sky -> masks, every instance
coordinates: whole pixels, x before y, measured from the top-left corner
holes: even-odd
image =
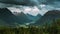
[[[0,8],[6,8],[6,7],[14,14],[13,12],[17,12],[20,13],[21,11],[25,13],[26,15],[27,13],[32,15],[35,16],[38,14],[44,15],[44,14],[50,10],[60,10],[60,3],[59,5],[60,1],[60,0],[8,0],[10,1],[6,0],[2,1],[4,0],[0,0]]]

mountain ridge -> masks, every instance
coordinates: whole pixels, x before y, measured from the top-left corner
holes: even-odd
[[[37,25],[42,25],[46,23],[50,24],[54,21],[52,20],[59,19],[60,17],[60,10],[51,10],[49,11],[43,16],[34,23]]]

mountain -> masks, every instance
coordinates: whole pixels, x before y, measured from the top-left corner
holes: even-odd
[[[43,16],[34,23],[37,25],[42,25],[46,23],[50,24],[51,22],[52,24],[53,20],[60,18],[60,11],[58,10],[51,10],[49,11]]]
[[[32,21],[29,19],[28,19],[27,15],[22,12],[16,15],[16,16],[20,22],[21,23],[27,23],[28,21],[28,23]]]
[[[27,16],[30,20],[34,20],[33,21],[38,19],[38,18],[42,16],[39,14],[36,16],[32,16],[34,15],[27,14]]]
[[[29,23],[25,23],[31,25],[35,25],[35,21],[36,21],[43,16],[39,14],[36,16],[32,16],[34,15],[27,14],[27,17],[31,20],[33,20]]]
[[[10,25],[8,26],[13,25],[14,25],[15,22],[19,22],[18,21],[17,19],[19,18],[15,18],[17,17],[11,13],[11,11],[6,8],[0,8],[0,26],[1,24],[2,23],[5,25]],[[1,21],[2,21],[2,22],[1,22]]]
[[[29,20],[25,14],[21,12],[20,14],[16,15],[14,15],[11,11],[6,8],[0,8],[0,25],[7,26],[15,26],[19,24],[23,24],[27,22],[30,22],[32,20]]]

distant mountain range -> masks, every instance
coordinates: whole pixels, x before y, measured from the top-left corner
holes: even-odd
[[[30,18],[29,20],[27,16],[27,15],[22,12],[16,15],[16,16],[22,24],[23,23],[31,22]]]
[[[2,23],[5,25],[12,25],[16,22],[18,22],[16,16],[11,13],[10,10],[9,10],[6,8],[0,8],[0,26],[1,24]],[[2,19],[2,22],[1,21]]]
[[[25,22],[30,22],[31,20],[30,21],[24,13],[21,13],[16,16],[14,14],[13,15],[11,11],[6,8],[0,8],[0,25],[3,24],[1,25],[6,25],[13,26],[14,25],[15,27],[15,23],[22,24],[27,23]]]
[[[19,24],[22,24],[29,23],[34,20],[38,19],[38,18],[42,16],[39,14],[37,16],[33,16],[28,14],[25,14],[22,12],[16,15],[14,15],[11,11],[6,8],[0,8],[0,25],[7,26],[7,25],[10,26],[15,26]]]
[[[53,22],[53,20],[60,18],[60,11],[58,10],[51,10],[46,13],[46,14],[36,21],[34,25],[42,25],[46,23],[48,23],[49,24]]]
[[[51,10],[47,12],[44,16],[41,16],[39,13],[37,16],[33,16],[29,14],[25,14],[22,12],[16,15],[14,15],[11,11],[6,8],[0,8],[0,25],[3,25],[8,26],[6,25],[11,26],[15,26],[19,24],[21,24],[30,23],[31,21],[31,25],[41,25],[47,23],[49,24],[53,22],[54,19],[56,19],[60,18],[60,11],[58,10]],[[35,19],[35,23],[32,24],[32,23]],[[37,20],[37,21],[36,22],[36,20]]]
[[[36,20],[42,16],[39,14],[37,16],[29,15],[31,14],[26,14],[29,19],[34,21],[35,20]]]

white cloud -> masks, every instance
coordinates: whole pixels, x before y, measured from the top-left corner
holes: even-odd
[[[25,8],[24,12],[35,16],[38,14],[39,14],[39,10],[35,5],[34,7],[30,8],[32,7],[26,8]]]
[[[44,4],[41,4],[40,7],[43,8],[47,5]]]
[[[17,13],[21,12],[21,10],[17,8],[13,7],[11,7],[7,8],[13,12],[19,12]]]
[[[25,10],[22,12],[26,13],[25,14],[30,12],[32,9],[33,8],[27,7],[23,8]]]
[[[8,9],[15,15],[18,15],[16,14],[21,13],[21,10],[17,8],[13,7],[9,7]]]
[[[50,10],[55,10],[53,9],[57,10],[60,10],[60,8],[54,8],[54,7],[50,5],[46,5],[42,4],[40,5],[38,5],[42,8],[40,9],[39,10],[37,6],[32,7],[28,6],[18,6],[14,7],[16,6],[12,7],[8,7],[9,11],[10,9],[12,13],[14,12],[21,13],[19,12],[24,12],[25,14],[29,13],[28,14],[35,16],[38,14],[44,15],[44,14]]]
[[[21,11],[25,13],[26,15],[27,13],[32,15],[35,16],[39,13],[39,10],[36,6],[32,7],[26,7],[24,6],[20,8],[12,7],[8,7],[8,8],[13,14],[15,12],[20,13]]]

